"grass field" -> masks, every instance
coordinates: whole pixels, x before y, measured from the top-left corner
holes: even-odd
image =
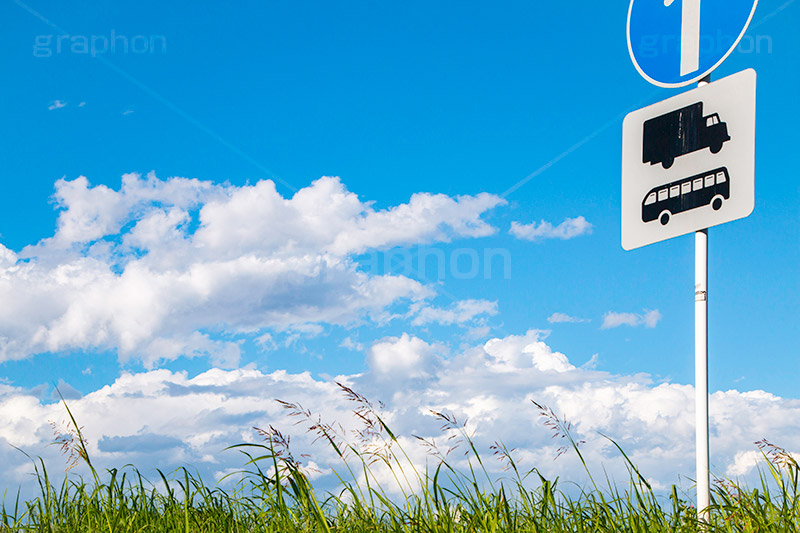
[[[362,423],[361,429],[348,435],[295,404],[281,402],[291,416],[334,450],[341,463],[334,469],[342,485],[336,494],[317,494],[301,464],[293,455],[287,438],[274,428],[258,429],[262,442],[230,446],[243,453],[243,469],[231,477],[233,489],[206,485],[202,479],[183,468],[166,475],[158,470],[158,480],[151,483],[133,467],[98,472],[91,461],[82,432],[65,402],[71,423],[67,431],[57,434],[56,442],[60,444],[70,467],[82,461],[92,475],[88,481],[73,475],[54,485],[41,458],[34,462],[40,490],[37,497],[3,506],[0,533],[29,531],[75,533],[116,532],[413,532],[608,532],[713,531],[800,532],[800,502],[798,498],[799,464],[786,451],[763,440],[759,445],[765,457],[759,487],[748,489],[720,479],[714,483],[709,524],[699,524],[695,508],[673,487],[670,494],[658,497],[620,447],[616,446],[627,465],[631,479],[625,488],[607,482],[602,488],[590,477],[590,488],[573,497],[560,489],[558,480],[546,480],[536,469],[520,471],[511,451],[498,442],[486,453],[503,462],[509,473],[502,481],[491,478],[464,425],[447,413],[436,413],[453,448],[460,448],[470,461],[467,471],[455,469],[433,443],[425,443],[439,466],[425,473],[414,467],[393,433],[367,399],[343,385],[339,385],[355,406],[354,412]],[[559,453],[575,453],[589,472],[568,424],[547,407],[535,404],[545,423],[564,444]],[[374,473],[378,468],[390,471],[402,495],[379,484]]]

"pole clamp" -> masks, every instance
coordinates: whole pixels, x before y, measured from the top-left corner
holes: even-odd
[[[695,300],[696,302],[701,301],[707,301],[707,291],[696,291],[695,294]]]

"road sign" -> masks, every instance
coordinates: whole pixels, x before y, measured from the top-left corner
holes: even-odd
[[[688,85],[705,77],[724,61],[736,47],[743,36],[754,14],[758,0],[631,0],[629,9],[627,30],[629,52],[634,64],[641,75],[651,83],[663,87],[679,87]]]
[[[749,69],[628,114],[623,123],[622,178],[622,247],[629,250],[745,217],[753,211],[754,202],[755,100],[756,76],[755,70]]]

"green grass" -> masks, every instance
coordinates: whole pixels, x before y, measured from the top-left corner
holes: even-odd
[[[329,446],[341,461],[334,469],[342,488],[335,494],[317,494],[290,448],[289,439],[273,428],[257,430],[263,442],[230,446],[243,455],[243,470],[230,476],[230,490],[208,485],[184,467],[168,475],[158,470],[158,481],[151,483],[134,466],[97,472],[89,456],[83,434],[65,403],[71,422],[66,432],[57,434],[56,442],[68,457],[68,467],[84,462],[92,476],[89,481],[69,474],[59,486],[53,484],[42,459],[33,460],[39,487],[39,496],[2,507],[0,532],[285,532],[608,532],[713,531],[792,532],[800,530],[800,502],[798,498],[798,464],[786,451],[765,441],[759,443],[767,466],[758,488],[749,489],[718,479],[713,488],[710,525],[698,524],[694,507],[673,486],[670,495],[658,497],[621,448],[616,446],[629,469],[630,481],[624,489],[607,480],[602,488],[595,483],[567,423],[543,406],[536,404],[545,423],[564,444],[559,453],[576,453],[590,477],[589,488],[576,492],[561,491],[558,480],[548,480],[535,469],[522,470],[506,447],[496,442],[488,452],[507,467],[507,476],[499,480],[490,475],[464,424],[445,413],[433,413],[440,421],[450,449],[442,453],[434,442],[421,440],[428,448],[436,466],[425,473],[414,467],[398,440],[366,398],[340,384],[347,397],[357,405],[354,411],[363,427],[351,435],[323,422],[299,405],[281,402],[291,416]],[[388,471],[396,484],[391,493],[378,480],[376,469]],[[449,457],[456,448],[469,467],[456,470]]]

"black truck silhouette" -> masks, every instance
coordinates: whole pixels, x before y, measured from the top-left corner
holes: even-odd
[[[724,143],[730,140],[726,123],[720,121],[720,116],[716,113],[703,117],[703,101],[651,119],[644,122],[643,157],[643,163],[649,163],[653,165],[661,163],[665,169],[671,167],[676,157],[707,148],[714,154],[721,150]]]

